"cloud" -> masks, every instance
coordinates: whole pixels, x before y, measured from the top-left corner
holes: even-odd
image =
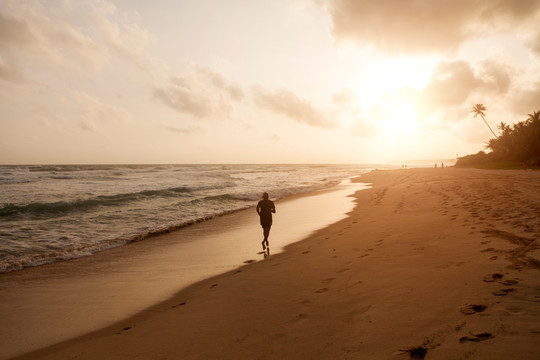
[[[80,120],[79,124],[82,129],[90,131],[94,131],[98,129],[98,124],[115,122],[124,123],[128,122],[131,118],[129,112],[123,108],[107,104],[104,103],[94,96],[82,91],[77,91],[72,93],[73,102]]]
[[[426,116],[439,111],[448,111],[449,108],[463,106],[474,95],[481,94],[486,97],[502,97],[509,92],[514,71],[511,67],[493,60],[486,60],[473,65],[465,61],[442,62],[437,65],[425,89],[418,90],[408,87],[400,89],[392,94],[386,94],[386,99],[391,101],[396,98],[408,101],[424,111]]]
[[[105,49],[101,48],[95,41],[74,25],[56,18],[51,10],[51,14],[47,14],[47,9],[40,5],[33,7],[20,3],[12,3],[11,7],[0,10],[0,39],[1,47],[0,54],[4,61],[5,67],[13,71],[23,73],[30,69],[56,71],[59,75],[64,72],[87,71],[100,70],[105,62]]]
[[[351,130],[351,135],[362,138],[369,138],[381,133],[376,125],[376,121],[378,120],[377,116],[369,117],[359,116],[354,119]]]
[[[205,133],[205,130],[199,127],[194,127],[180,128],[175,126],[164,124],[160,125],[169,131],[180,134],[187,135],[198,133]]]
[[[0,79],[3,80],[15,83],[25,83],[27,80],[22,71],[11,64],[6,64],[0,56]]]
[[[349,108],[355,104],[357,100],[357,98],[353,91],[349,89],[345,89],[338,93],[334,93],[332,96],[333,103],[337,106],[341,108]]]
[[[330,120],[328,115],[323,111],[315,108],[310,101],[299,97],[288,89],[282,89],[274,91],[269,91],[256,87],[253,92],[256,105],[277,114],[285,116],[298,122],[307,124],[314,127],[331,128],[335,128],[337,124]]]
[[[0,12],[0,41],[4,46],[13,45],[18,45],[32,42],[35,36],[32,34],[29,26],[24,19],[18,17],[4,12]]]
[[[535,111],[540,111],[540,81],[538,81],[529,88],[527,89],[520,89],[516,90],[512,97],[512,107],[516,114],[528,114]]]
[[[244,98],[244,94],[241,88],[237,86],[228,84],[226,82],[220,74],[215,72],[208,68],[198,68],[197,73],[204,79],[211,84],[217,89],[224,91],[231,99],[236,101],[240,101]]]
[[[473,90],[481,85],[481,81],[476,77],[470,64],[464,61],[456,61],[454,62],[446,62],[439,64],[433,77],[424,91],[424,98],[431,107],[436,108],[459,105],[465,102],[468,98]]]
[[[538,31],[538,33],[529,41],[527,45],[528,45],[533,53],[534,54],[540,58],[540,31]]]
[[[332,99],[334,106],[334,117],[337,118],[343,119],[343,123],[349,124],[348,127],[351,135],[362,138],[368,138],[378,134],[380,132],[377,128],[376,123],[380,118],[379,107],[374,107],[366,111],[360,108],[357,103],[357,95],[347,87],[340,92],[332,94]]]
[[[168,106],[179,112],[188,114],[196,118],[205,118],[226,116],[232,112],[232,103],[237,102],[242,100],[244,96],[242,90],[237,86],[229,84],[225,81],[221,75],[207,68],[196,68],[190,75],[183,77],[171,77],[167,85],[155,88],[154,93],[155,97]]]
[[[339,39],[350,39],[361,45],[369,45],[388,53],[415,53],[445,52],[457,49],[467,39],[483,35],[488,31],[510,29],[514,30],[520,26],[533,23],[535,14],[540,10],[540,2],[533,0],[496,0],[492,1],[472,0],[439,1],[423,0],[412,1],[394,0],[377,1],[365,0],[333,0],[326,6],[333,23],[333,36]]]
[[[480,69],[479,77],[483,82],[483,87],[489,92],[497,94],[504,94],[508,92],[512,83],[513,77],[516,72],[512,67],[503,63],[493,60],[486,60],[479,63]]]
[[[33,114],[33,118],[37,121],[37,123],[44,127],[49,128],[53,127],[51,125],[50,119],[47,116],[39,114]]]
[[[353,126],[352,133],[357,136],[366,137],[377,135],[377,122],[399,117],[400,109],[410,109],[415,122],[423,128],[432,130],[442,128],[448,128],[452,124],[469,117],[471,106],[477,102],[502,104],[514,90],[512,77],[516,70],[505,64],[490,59],[476,63],[471,63],[464,61],[447,61],[441,62],[435,67],[429,80],[425,87],[420,89],[408,86],[400,88],[392,92],[383,93],[377,105],[366,109],[358,109],[353,106],[343,107],[346,116],[353,120]],[[334,102],[350,104],[349,97],[346,92],[334,96]],[[534,93],[523,95],[523,99],[534,99]]]
[[[127,22],[124,17],[117,19],[117,10],[114,5],[105,1],[90,3],[90,16],[88,16],[88,25],[96,34],[96,41],[106,48],[108,53],[116,56],[132,64],[145,71],[150,72],[157,69],[166,69],[167,67],[162,61],[150,55],[148,51],[148,46],[155,41],[155,37],[148,31],[135,23]]]
[[[109,2],[103,1],[79,2],[74,7],[68,2],[54,1],[47,3],[35,2],[31,4],[27,2],[9,1],[0,6],[0,39],[1,79],[8,80],[34,79],[38,73],[47,73],[48,77],[57,77],[62,78],[75,75],[88,76],[88,74],[101,72],[114,56],[148,71],[163,65],[146,51],[153,38],[151,34],[133,23],[128,22],[124,17],[120,20],[115,7]]]

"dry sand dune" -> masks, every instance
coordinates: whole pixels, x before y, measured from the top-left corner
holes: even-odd
[[[372,183],[374,188],[356,193],[357,206],[345,219],[315,233],[304,241],[288,246],[285,252],[214,278],[200,282],[182,291],[169,300],[111,327],[20,357],[24,359],[406,359],[540,359],[540,172],[520,171],[487,171],[449,168],[376,171],[362,176],[358,181]]]

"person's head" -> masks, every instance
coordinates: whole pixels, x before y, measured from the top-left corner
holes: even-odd
[[[268,193],[266,192],[264,192],[263,195],[263,199],[267,200],[269,197]]]

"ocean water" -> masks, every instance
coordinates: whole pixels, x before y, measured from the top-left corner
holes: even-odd
[[[62,166],[0,166],[0,273],[84,256],[134,241],[142,240],[151,235],[180,229],[191,224],[254,206],[265,190],[273,200],[335,186],[343,180],[370,171],[373,167],[358,165],[124,165],[82,166],[66,165]]]

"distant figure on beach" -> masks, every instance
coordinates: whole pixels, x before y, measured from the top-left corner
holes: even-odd
[[[265,192],[263,195],[263,200],[259,201],[257,205],[256,210],[260,217],[260,223],[263,229],[264,238],[262,242],[263,250],[264,252],[269,246],[268,238],[272,224],[272,213],[276,213],[275,206],[273,201],[269,200],[269,195]]]

